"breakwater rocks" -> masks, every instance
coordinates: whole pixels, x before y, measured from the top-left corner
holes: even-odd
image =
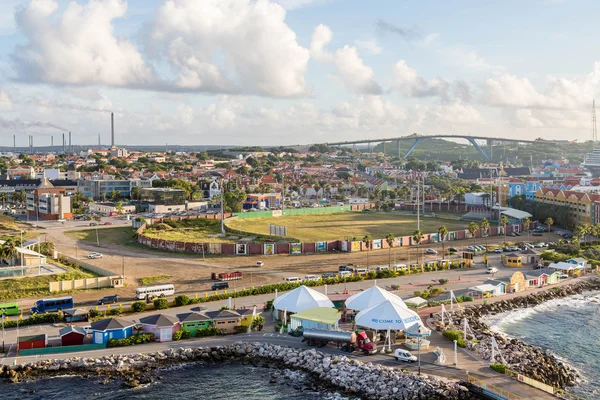
[[[481,305],[475,305],[449,312],[450,320],[446,317],[443,325],[441,321],[441,314],[434,314],[434,323],[438,330],[454,329],[464,331],[464,318],[468,323],[467,336],[465,340],[467,349],[478,352],[483,360],[492,360],[492,338],[495,339],[499,351],[494,352],[494,362],[504,364],[510,369],[529,377],[555,387],[562,388],[575,385],[579,377],[577,371],[571,368],[546,351],[517,339],[511,338],[504,334],[492,331],[488,325],[483,321],[484,317],[520,309],[534,307],[550,300],[567,297],[589,291],[595,291],[600,290],[600,279],[590,279],[584,281],[531,294],[524,296]]]
[[[230,345],[206,348],[189,348],[171,349],[149,354],[123,355],[114,355],[97,358],[74,358],[63,360],[43,360],[20,365],[3,366],[0,371],[0,375],[14,382],[23,380],[70,374],[75,374],[89,377],[98,376],[121,378],[132,387],[151,382],[155,379],[157,369],[171,365],[187,363],[244,362],[260,365],[277,366],[306,372],[317,382],[336,391],[362,397],[368,399],[395,399],[410,400],[463,399],[467,400],[479,398],[457,382],[439,379],[423,375],[419,376],[396,369],[362,362],[342,356],[325,354],[312,349],[304,350],[263,343],[235,343]]]

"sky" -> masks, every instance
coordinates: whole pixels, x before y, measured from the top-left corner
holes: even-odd
[[[453,134],[525,139],[563,139],[585,141],[591,138],[592,99],[600,98],[600,57],[598,50],[600,3],[589,0],[506,0],[501,2],[426,0],[86,0],[0,0],[0,144],[11,145],[15,134],[18,146],[26,146],[32,134],[35,146],[59,142],[62,132],[71,131],[75,144],[110,143],[110,112],[114,112],[116,144],[150,144],[291,145],[423,134]]]

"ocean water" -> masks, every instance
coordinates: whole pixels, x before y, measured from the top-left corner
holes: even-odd
[[[228,364],[205,366],[189,364],[187,365],[174,367],[161,371],[162,380],[137,389],[124,388],[119,382],[113,381],[105,385],[101,384],[102,379],[87,379],[79,377],[60,377],[16,384],[0,383],[0,398],[4,400],[13,399],[31,400],[98,399],[106,400],[129,399],[145,399],[149,400],[180,399],[243,400],[298,400],[303,399],[326,400],[341,400],[346,399],[338,394],[315,390],[308,378],[302,378],[288,379],[279,378],[277,383],[270,383],[274,370],[270,369],[238,364]]]
[[[572,393],[577,394],[588,399],[600,399],[600,296],[597,292],[553,300],[532,308],[518,310],[487,317],[484,321],[494,330],[505,333],[513,337],[521,339],[527,343],[546,349],[563,361],[578,370],[583,379],[576,387],[566,389]]]

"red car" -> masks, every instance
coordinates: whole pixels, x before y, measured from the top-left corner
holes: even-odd
[[[105,225],[112,225],[113,223],[108,221],[103,224]]]

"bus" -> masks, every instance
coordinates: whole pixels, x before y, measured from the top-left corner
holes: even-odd
[[[175,289],[173,284],[168,284],[164,285],[161,285],[149,287],[136,288],[136,299],[142,300],[147,298],[151,299],[157,297],[163,297],[173,295],[175,294]]]
[[[18,315],[19,313],[18,303],[14,302],[12,303],[8,303],[0,304],[0,312],[1,312],[7,315]]]
[[[74,307],[74,302],[72,296],[63,297],[50,299],[46,299],[38,300],[30,310],[32,314],[39,313],[54,312],[72,308]]]

